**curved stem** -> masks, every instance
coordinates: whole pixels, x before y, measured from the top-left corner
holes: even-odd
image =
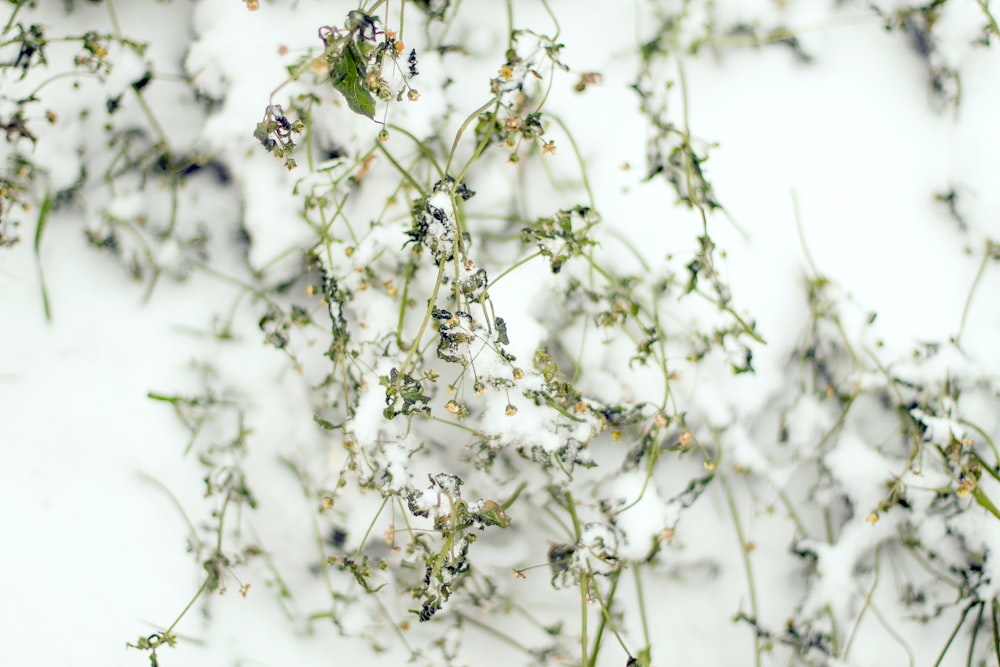
[[[495,97],[477,109],[464,120],[457,133],[453,142],[445,168],[445,174],[450,173],[451,165],[456,153],[458,145],[463,134],[471,122],[492,105],[498,103]],[[470,160],[456,181],[460,181],[472,160]],[[484,140],[488,139],[489,134]],[[478,155],[474,155],[474,159]]]
[[[961,339],[963,335],[974,295],[985,271],[988,261],[992,256],[993,243],[987,240],[987,247],[985,251],[964,303],[959,326],[959,330],[955,337],[955,345],[960,348]]]

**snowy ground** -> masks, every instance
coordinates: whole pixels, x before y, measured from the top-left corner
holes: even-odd
[[[813,61],[805,65],[782,45],[709,49],[683,61],[692,134],[714,144],[706,170],[728,215],[712,218],[712,239],[726,253],[719,266],[739,312],[751,314],[766,345],[754,347],[755,374],[736,377],[686,366],[677,387],[699,439],[720,427],[721,459],[753,564],[760,625],[780,634],[789,618],[839,621],[840,657],[794,656],[779,642],[762,664],[933,665],[966,604],[999,594],[995,557],[1000,521],[969,499],[945,519],[930,513],[932,491],[908,499],[912,509],[890,508],[873,524],[867,520],[907,461],[892,445],[899,425],[862,400],[823,464],[834,486],[816,495],[806,461],[839,414],[792,389],[802,374],[792,355],[811,321],[804,280],[817,272],[834,283],[847,336],[883,361],[903,364],[923,342],[941,342],[945,348],[938,360],[914,367],[912,377],[968,381],[961,417],[980,427],[976,442],[1000,433],[995,386],[1000,373],[1000,272],[987,263],[969,306],[959,353],[946,344],[957,335],[988,239],[1000,238],[998,50],[971,45],[985,21],[976,2],[952,0],[939,28],[938,56],[961,73],[961,104],[942,106],[929,90],[928,66],[902,32],[890,33],[864,3],[718,3],[726,25],[755,18],[794,29]],[[242,291],[217,275],[248,277],[237,239],[241,220],[254,235],[249,265],[284,271],[282,252],[309,242],[290,176],[250,136],[295,51],[315,45],[318,25],[341,22],[352,3],[299,2],[294,12],[266,2],[254,13],[237,0],[159,4],[118,1],[115,6],[122,32],[150,40],[160,71],[187,72],[218,102],[206,115],[166,80],[148,90],[174,141],[217,155],[232,169],[233,183],[222,187],[206,175],[182,192],[181,211],[212,230],[210,271],[194,268],[185,282],[161,278],[150,296],[109,253],[89,248],[81,230],[94,224],[100,192],[53,213],[34,256],[35,212],[23,216],[20,245],[0,251],[0,341],[0,492],[4,509],[0,545],[1,619],[5,664],[142,665],[148,658],[125,644],[167,626],[197,591],[205,572],[185,550],[190,531],[170,495],[198,522],[205,517],[203,467],[184,450],[190,436],[168,405],[146,395],[197,392],[202,385],[191,363],[209,361],[247,403],[250,453],[245,463],[261,508],[241,518],[250,541],[263,545],[294,597],[279,604],[272,569],[259,565],[235,573],[252,586],[244,599],[234,581],[210,602],[211,619],[203,620],[201,600],[176,628],[180,642],[158,654],[162,665],[239,665],[404,664],[407,656],[388,628],[384,655],[322,623],[306,634],[306,616],[322,606],[312,523],[317,508],[279,458],[315,462],[317,478],[338,468],[325,452],[310,393],[284,354],[262,344],[257,310],[244,303],[233,320],[234,341],[211,336]],[[673,205],[674,193],[663,180],[644,181],[646,129],[633,90],[636,41],[650,34],[659,3],[641,1],[611,11],[601,2],[550,2],[561,23],[562,60],[576,72],[599,71],[604,77],[581,97],[572,92],[573,73],[554,88],[551,100],[579,144],[606,229],[601,248],[612,265],[637,264],[617,237],[629,238],[655,267],[667,254],[689,254],[698,231],[693,213]],[[726,493],[716,482],[676,522],[663,564],[643,576],[655,665],[753,665],[752,628],[732,618],[751,609],[747,578]],[[927,596],[947,609],[922,623],[900,599],[909,577],[923,582],[895,536],[911,520],[921,540],[949,542],[937,567],[958,580],[964,551],[980,555],[983,576],[956,600],[927,582]],[[468,77],[450,89],[464,116],[484,102],[485,82],[503,61],[505,10],[465,0],[451,37],[478,47],[467,59]],[[98,122],[75,118],[75,109],[103,98],[99,85],[76,91],[52,83],[42,101],[67,111],[33,150],[59,190],[77,177],[71,156]],[[542,337],[549,276],[543,265],[496,293],[530,360],[532,335]],[[459,664],[527,664],[529,659],[469,624]],[[433,82],[449,74],[428,55],[418,81],[422,99],[396,118],[421,137],[437,112]],[[476,546],[506,569],[544,563],[544,550],[498,531]],[[528,183],[523,199],[548,211],[574,204],[579,196]],[[533,611],[575,624],[573,589],[551,593]],[[654,491],[627,521],[638,530],[663,526],[662,502]],[[116,194],[117,210],[162,215],[167,199],[155,193],[130,201]],[[664,500],[692,475],[687,458],[657,478]],[[520,186],[494,164],[472,180],[477,191]],[[551,27],[536,3],[512,2],[517,20],[542,31]],[[778,497],[789,495],[813,531],[803,545]],[[556,173],[575,173],[569,141],[554,127]],[[77,2],[76,20],[110,30],[105,8]],[[986,606],[975,659],[995,665]],[[971,619],[942,664],[965,664]],[[363,531],[379,501],[367,496],[355,506],[356,535]],[[933,195],[955,189],[964,229]],[[64,33],[73,28],[56,2],[40,14]],[[610,638],[599,664],[625,664],[625,655]],[[629,494],[643,480],[625,475],[603,481]],[[779,413],[792,431],[789,448],[776,447]],[[789,552],[794,543],[815,555],[819,573],[807,574],[809,561]],[[52,318],[45,319],[38,261],[44,270]],[[877,364],[863,352],[866,382],[879,383]],[[818,527],[829,508],[835,516],[832,540]],[[932,489],[950,484],[927,467],[926,486]],[[346,133],[374,133],[371,122],[360,118]],[[541,569],[526,585],[547,588],[549,575]],[[635,615],[627,639],[642,648]],[[125,92],[139,65],[115,83]],[[997,485],[982,477],[984,492],[997,499]],[[303,360],[323,358],[303,345]]]

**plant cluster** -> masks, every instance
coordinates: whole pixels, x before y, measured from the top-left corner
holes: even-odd
[[[196,109],[167,119],[163,110],[155,111],[146,98],[170,88],[193,99],[193,91],[174,75],[159,72],[149,54],[149,44],[122,33],[113,2],[103,3],[105,30],[79,30],[62,17],[89,11],[69,3],[61,11],[54,6],[39,7],[31,0],[15,0],[0,36],[0,74],[4,83],[0,99],[0,123],[6,132],[6,149],[0,172],[0,246],[17,243],[29,213],[35,224],[34,244],[37,255],[51,215],[83,215],[86,221],[85,235],[89,243],[118,257],[134,279],[146,282],[148,296],[161,275],[182,279],[208,257],[208,222],[198,210],[197,201],[205,190],[217,191],[229,185],[229,170],[196,148],[182,130],[199,116]],[[59,151],[51,147],[72,142],[72,149]]]
[[[191,436],[184,449],[203,468],[205,521],[188,520],[189,550],[200,564],[201,585],[171,623],[130,643],[157,665],[189,609],[232,586],[246,598],[254,577],[266,579],[291,618],[367,638],[376,652],[393,651],[418,664],[463,664],[474,649],[466,631],[481,633],[516,650],[527,664],[653,665],[658,653],[650,592],[673,576],[684,546],[683,520],[704,494],[716,494],[730,510],[749,599],[731,618],[750,627],[755,665],[769,652],[808,664],[847,660],[856,634],[874,619],[914,660],[899,622],[884,615],[886,573],[893,572],[911,620],[958,616],[940,655],[945,656],[972,614],[968,659],[1000,651],[994,553],[974,509],[999,518],[1000,457],[984,418],[1000,395],[1000,385],[962,355],[964,319],[954,340],[921,346],[909,359],[889,359],[865,331],[875,316],[846,310],[834,283],[812,266],[803,286],[811,314],[789,363],[796,376],[755,415],[728,414],[695,395],[699,375],[725,382],[753,382],[755,350],[766,343],[725,279],[725,252],[712,237],[717,225],[731,222],[709,178],[713,143],[699,138],[689,111],[686,61],[740,47],[783,46],[805,64],[812,59],[786,23],[721,22],[711,2],[661,9],[636,47],[632,98],[646,131],[645,182],[662,184],[677,205],[661,214],[692,222],[688,249],[645,246],[615,235],[616,216],[595,195],[572,116],[608,78],[565,59],[559,17],[545,0],[533,11],[509,1],[494,7],[503,38],[495,49],[467,42],[471,8],[458,1],[370,0],[346,11],[340,24],[312,26],[273,92],[237,150],[185,137],[184,128],[214,121],[233,89],[231,53],[210,56],[210,30],[198,36],[179,78],[163,74],[144,43],[121,34],[113,0],[99,2],[112,30],[61,33],[42,20],[54,10],[21,0],[3,30],[1,120],[9,149],[0,182],[0,245],[15,244],[23,215],[37,205],[36,254],[49,214],[82,212],[88,242],[114,253],[151,291],[160,274],[183,278],[199,270],[239,292],[211,333],[225,345],[270,346],[283,355],[307,411],[301,447],[269,442],[253,426],[259,388],[241,387],[207,364],[197,366],[202,391],[148,395],[172,407]],[[262,544],[249,517],[269,513],[246,459],[263,450],[302,490],[312,528],[311,574],[321,595],[288,586],[279,545]],[[762,614],[742,501],[768,496],[788,514],[790,571],[806,591],[783,625]],[[873,13],[889,27],[907,30],[928,59],[935,95],[956,102],[958,75],[933,57],[933,29],[946,1]],[[235,241],[245,263],[237,277],[215,266],[207,216],[198,206],[219,191],[244,209]],[[33,155],[72,116],[87,128],[68,176]],[[146,100],[157,85],[177,87],[187,104],[184,114],[165,114]],[[476,50],[491,64],[475,88],[456,80]],[[261,173],[279,204],[263,223],[255,215]],[[1000,254],[996,241],[988,239],[966,313],[983,272]],[[38,111],[53,86],[66,86],[65,107]],[[980,2],[986,45],[998,32],[986,2]],[[239,11],[280,12],[290,8],[247,0]],[[937,197],[958,217],[955,189]],[[531,197],[530,180],[555,194]],[[288,235],[287,250],[269,245]]]

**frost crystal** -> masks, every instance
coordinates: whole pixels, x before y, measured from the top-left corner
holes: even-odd
[[[470,198],[474,193],[466,188],[464,184],[454,185],[454,180],[449,177],[436,182],[430,195],[415,201],[412,209],[413,223],[409,234],[411,241],[426,247],[431,252],[436,264],[453,259],[457,244],[458,228],[452,203],[452,190],[455,196],[464,200]]]

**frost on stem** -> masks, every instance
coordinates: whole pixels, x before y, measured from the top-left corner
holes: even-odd
[[[311,259],[313,264],[319,269],[322,280],[324,300],[328,309],[333,337],[330,350],[332,354],[343,353],[346,349],[350,335],[347,321],[344,314],[344,308],[347,300],[347,296],[340,287],[336,279],[328,268],[323,265],[319,254],[312,254]]]
[[[477,337],[472,316],[465,312],[459,311],[453,313],[435,308],[432,316],[439,320],[438,331],[440,337],[437,354],[440,359],[454,363],[460,363],[464,366],[470,364],[472,360],[472,354],[470,345]]]
[[[413,222],[410,230],[407,234],[411,242],[428,249],[434,258],[436,264],[454,259],[454,251],[457,244],[458,227],[451,199],[451,192],[454,186],[454,179],[449,176],[435,183],[430,195],[413,201],[412,214]],[[464,183],[460,183],[454,189],[456,196],[464,201],[470,199],[475,193],[467,188]]]
[[[471,302],[480,300],[485,293],[488,282],[488,277],[485,269],[477,267],[474,261],[470,259],[466,259],[460,268],[457,283],[455,287],[455,291]]]
[[[442,543],[440,551],[428,548],[424,556],[425,571],[422,583],[412,588],[413,598],[421,600],[421,610],[412,610],[423,623],[430,620],[443,606],[454,590],[459,588],[459,578],[471,570],[468,555],[470,546],[478,540],[478,534],[468,532],[471,528],[482,532],[488,527],[508,528],[513,522],[497,501],[485,499],[470,503],[461,498],[461,487],[465,482],[455,474],[443,473],[427,476],[431,484],[425,491],[410,489],[407,498],[408,509],[417,517],[433,517],[435,531],[440,532]]]

